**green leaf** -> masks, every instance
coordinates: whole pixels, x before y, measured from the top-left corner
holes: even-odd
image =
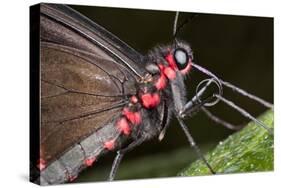
[[[251,121],[248,125],[238,132],[230,136],[224,141],[219,143],[216,148],[205,156],[207,160],[212,167],[216,172],[220,174],[231,173],[252,172],[261,171],[272,171],[274,167],[274,157],[273,153],[274,147],[273,135],[270,135],[268,131]],[[206,166],[201,160],[197,160],[197,161],[193,163],[186,169],[179,173],[180,176],[188,176],[207,175],[211,174],[209,170]],[[274,114],[272,110],[269,110],[259,117],[258,119],[263,122],[269,127],[273,129],[274,125]]]

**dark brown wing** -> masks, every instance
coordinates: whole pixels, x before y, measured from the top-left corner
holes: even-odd
[[[129,95],[133,95],[137,92],[135,86],[137,80],[142,73],[138,67],[138,65],[134,65],[131,59],[111,45],[112,41],[101,37],[102,32],[98,34],[94,33],[95,29],[87,29],[78,23],[82,23],[67,14],[51,7],[43,5],[41,8],[41,54],[41,133],[40,156],[48,163],[63,154],[70,147],[97,130],[108,122],[113,120],[121,113],[121,109],[126,102]],[[99,42],[106,44],[107,48],[99,45]]]
[[[138,78],[143,76],[146,72],[143,65],[144,60],[143,56],[130,47],[125,43],[120,40],[115,36],[111,33],[100,26],[79,13],[68,7],[68,6],[52,4],[41,4],[41,25],[44,25],[41,28],[41,40],[52,42],[68,46],[93,53],[98,55],[106,59],[114,59],[114,62],[124,67],[134,74]]]

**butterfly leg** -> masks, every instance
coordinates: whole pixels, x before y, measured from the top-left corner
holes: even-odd
[[[182,98],[180,84],[175,83],[172,83],[171,86],[174,101],[175,109],[174,113],[184,133],[187,138],[189,143],[191,146],[195,151],[198,156],[205,164],[213,175],[215,172],[211,166],[207,161],[200,150],[200,149],[194,140],[189,131],[188,126],[186,126],[183,120],[186,116],[192,114],[198,110],[200,110],[203,105],[206,104],[213,104],[209,101],[214,99],[214,97],[212,96],[208,97],[205,99],[201,100],[198,95],[203,95],[204,91],[206,90],[207,86],[203,88],[202,87],[203,91],[197,95],[190,101],[188,103],[184,103],[187,101],[181,100]],[[208,85],[212,84],[208,82],[207,85]]]
[[[205,164],[208,168],[212,174],[216,174],[216,173],[206,159],[203,155],[200,149],[194,140],[190,133],[188,128],[180,117],[177,117],[179,123],[187,138],[191,146],[195,151],[198,156]]]
[[[145,137],[140,137],[140,138],[134,141],[127,146],[127,147],[117,151],[117,154],[112,165],[112,166],[108,179],[108,181],[113,181],[116,175],[116,173],[123,158],[125,154],[126,153],[132,150],[136,147],[140,145],[146,140],[148,139]]]

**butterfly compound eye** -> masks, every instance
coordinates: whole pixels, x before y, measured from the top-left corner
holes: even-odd
[[[186,51],[187,50],[181,49],[183,48],[179,48],[175,50],[174,53],[174,58],[176,63],[179,70],[181,70],[185,69],[189,61],[189,57]]]

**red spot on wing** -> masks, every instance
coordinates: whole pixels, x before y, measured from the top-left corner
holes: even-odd
[[[158,93],[152,93],[154,94],[148,93],[144,94],[141,97],[142,103],[144,107],[149,109],[154,108],[160,103],[160,97]]]
[[[104,142],[104,148],[108,150],[113,150],[115,147],[115,139],[114,139]]]
[[[40,171],[41,171],[46,168],[47,164],[47,163],[44,159],[40,158],[38,161],[38,162],[37,166]]]
[[[96,161],[96,157],[90,157],[84,160],[84,164],[88,167],[92,166],[95,161]]]
[[[122,118],[118,120],[117,123],[117,127],[119,131],[126,135],[129,135],[131,131],[131,129],[126,119],[127,118]]]
[[[124,108],[123,110],[123,114],[131,123],[135,125],[139,125],[141,122],[141,116],[140,112],[135,112],[129,111],[129,110],[128,108]]]

